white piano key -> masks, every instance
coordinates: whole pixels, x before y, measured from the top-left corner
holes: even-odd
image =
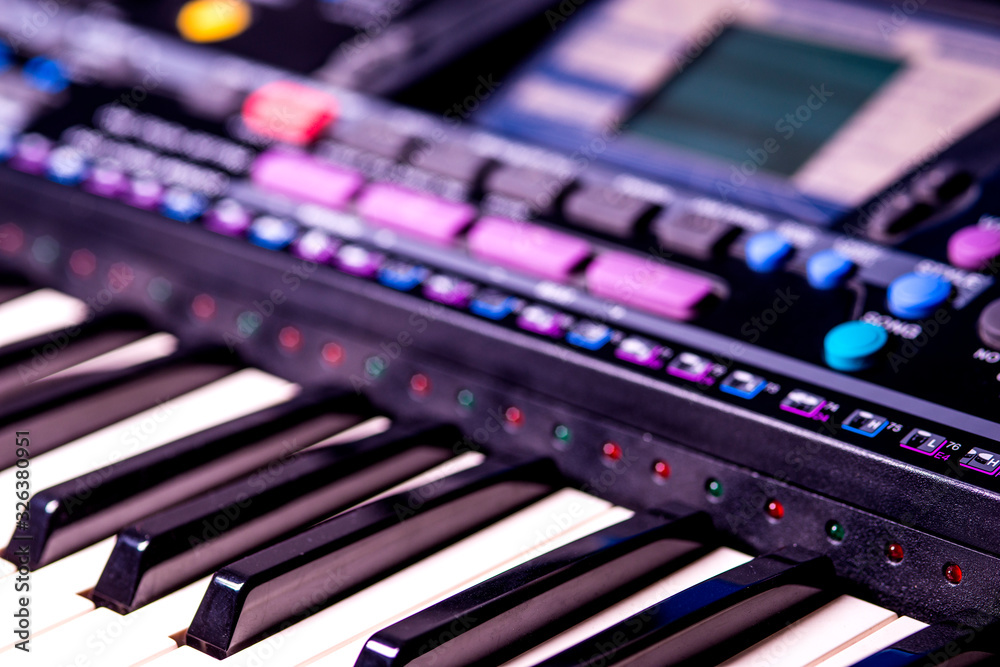
[[[25,654],[13,646],[0,652],[0,665],[99,665],[103,667],[127,667],[145,662],[177,648],[176,642],[169,637],[181,631],[189,624],[211,579],[206,577],[127,615],[121,615],[104,608],[100,608],[68,621],[32,639],[30,653]]]
[[[404,570],[265,639],[220,662],[196,650],[186,646],[151,663],[151,667],[198,667],[212,665],[219,667],[252,667],[263,664],[273,667],[290,667],[322,658],[321,664],[333,664],[350,654],[351,665],[367,638],[376,630],[479,582],[539,555],[630,517],[633,513],[622,508],[614,508],[604,500],[573,490],[562,490]]]
[[[53,583],[52,588],[66,593],[81,594],[86,593],[95,586],[114,546],[116,537],[110,537],[34,571],[32,577],[38,575]],[[13,575],[9,575],[0,581],[0,586],[12,586]]]
[[[300,390],[297,385],[254,369],[246,369],[235,373],[32,459],[29,468],[32,491],[40,490],[99,469],[109,464],[205,429],[287,400]],[[15,527],[14,512],[0,513],[0,536],[12,535]],[[0,471],[0,488],[14,488],[16,467]]]
[[[310,449],[322,447],[330,445],[352,442],[380,434],[388,430],[392,424],[389,418],[382,416],[376,416],[368,419],[356,424],[317,443],[301,449],[306,452]]]
[[[481,464],[486,458],[483,454],[476,452],[467,452],[448,460],[418,475],[376,495],[359,504],[367,504],[392,495],[412,490],[421,486],[475,467]]]
[[[883,649],[927,627],[926,624],[910,617],[903,616],[836,653],[817,663],[814,667],[849,667]]]
[[[190,623],[206,590],[210,578],[206,577],[147,605],[126,616],[107,614],[108,610],[101,610],[98,619],[90,618],[88,612],[93,612],[95,605],[88,599],[67,592],[85,592],[94,586],[114,545],[114,538],[109,538],[96,545],[60,560],[33,573],[32,587],[38,608],[45,607],[47,613],[41,618],[33,618],[33,634],[38,636],[50,631],[56,632],[55,639],[40,639],[36,645],[43,646],[35,652],[46,660],[61,660],[64,654],[53,643],[73,645],[75,641],[80,648],[74,655],[75,660],[93,661],[98,657],[79,642],[79,638],[92,635],[106,626],[105,634],[111,635],[110,626],[121,625],[128,627],[128,634],[156,639],[138,649],[115,649],[111,655],[146,660],[162,655],[160,638],[182,633]],[[458,466],[440,465],[401,485],[415,487],[457,472]],[[101,645],[101,664],[114,667],[131,663],[103,655],[109,641]],[[482,461],[482,454],[469,453],[464,455],[465,467],[471,467]],[[0,595],[0,605],[6,600]],[[127,647],[135,645],[130,640]],[[4,647],[13,645],[13,640]]]
[[[84,322],[88,314],[88,307],[84,302],[51,289],[40,289],[0,305],[0,347],[60,329],[76,326]]]
[[[462,582],[436,594],[431,598],[406,607],[406,595],[398,592],[418,587],[418,579],[433,584],[452,580],[454,573],[460,572],[460,563],[443,563],[436,569],[425,572],[398,573],[396,582],[386,580],[386,591],[377,591],[370,602],[366,600],[365,607],[374,611],[372,621],[377,616],[382,616],[366,630],[343,642],[313,659],[301,664],[329,667],[340,665],[353,665],[369,637],[380,629],[392,624],[458,592],[558,547],[631,517],[634,513],[623,508],[615,507],[572,531],[572,535],[562,536],[557,540],[532,549],[478,576],[471,576]],[[333,627],[343,627],[343,622],[334,622]],[[349,613],[350,608],[345,606],[343,613]],[[419,564],[412,569],[419,568]]]
[[[690,587],[749,561],[753,557],[728,548],[720,548],[669,575],[657,582],[556,636],[540,644],[533,649],[505,663],[504,667],[527,667],[551,657],[601,631],[657,603]]]
[[[811,667],[891,623],[897,618],[896,613],[850,596],[841,596],[723,663],[721,667]]]
[[[57,372],[45,379],[56,378],[60,379],[92,373],[111,371],[127,368],[168,356],[176,350],[178,345],[177,339],[170,334],[161,332],[150,335]]]
[[[115,539],[111,538],[69,557],[30,573],[27,583],[31,586],[27,592],[16,590],[17,577],[13,576],[0,582],[0,609],[13,610],[19,607],[20,598],[27,596],[30,601],[30,628],[33,637],[93,610],[95,606],[90,600],[78,594],[97,583],[93,572],[99,573],[111,550]],[[11,647],[19,639],[8,633],[0,643],[0,649]]]

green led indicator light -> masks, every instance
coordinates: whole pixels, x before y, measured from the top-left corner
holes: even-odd
[[[559,441],[563,443],[567,443],[571,441],[572,435],[570,429],[561,423],[554,428],[553,433],[554,437]]]
[[[172,294],[172,285],[168,280],[162,277],[157,277],[150,280],[147,288],[147,292],[152,300],[160,303],[164,303],[168,301]]]
[[[718,480],[713,478],[708,480],[706,484],[706,492],[713,498],[721,498],[724,492],[723,484]]]
[[[365,360],[365,371],[371,378],[376,379],[382,376],[387,369],[387,363],[381,358],[376,355]]]
[[[846,535],[846,530],[844,526],[838,522],[831,520],[826,525],[826,533],[830,539],[838,542],[843,540]]]
[[[31,252],[35,260],[43,264],[51,264],[58,258],[60,247],[58,242],[51,236],[46,235],[37,238],[32,245]]]
[[[464,389],[458,392],[457,397],[457,401],[459,405],[467,409],[473,408],[475,401],[474,394],[470,390]]]
[[[259,329],[263,322],[262,316],[258,313],[254,311],[245,311],[237,317],[237,329],[240,335],[246,338],[254,335]]]

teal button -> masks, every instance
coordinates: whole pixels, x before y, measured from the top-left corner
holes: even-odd
[[[858,321],[853,321],[838,325],[829,331],[824,340],[825,360],[830,367],[842,371],[856,371],[871,367],[875,356],[887,343],[888,335],[884,329],[878,326]]]
[[[918,319],[925,318],[933,314],[937,307],[944,303],[951,294],[951,284],[946,280],[934,275],[909,273],[896,278],[888,287],[887,304],[891,314],[904,319]]]

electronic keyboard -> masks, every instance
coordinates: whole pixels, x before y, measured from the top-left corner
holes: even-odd
[[[0,1],[0,493],[9,503],[1,518],[0,598],[9,623],[0,664],[125,666],[386,665],[962,665],[994,663],[999,652],[1000,290],[1000,11],[989,3],[714,0],[484,3],[477,13],[458,3],[306,0]]]

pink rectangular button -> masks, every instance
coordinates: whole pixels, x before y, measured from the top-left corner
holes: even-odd
[[[697,307],[713,292],[714,283],[707,278],[657,263],[653,258],[644,258],[623,253],[608,252],[600,255],[587,267],[586,276],[588,288],[591,293],[630,306],[673,319],[688,320],[695,316]]]
[[[269,150],[258,157],[252,167],[251,174],[252,181],[261,188],[306,201],[337,209],[343,208],[362,185],[363,179],[358,173],[320,162],[308,154],[279,150]]]
[[[498,218],[484,218],[473,228],[468,237],[469,247],[472,253],[485,260],[548,279],[559,281],[566,280],[570,272],[591,254],[590,244],[576,237],[561,233],[533,224]]]
[[[357,203],[357,209],[361,216],[374,223],[442,243],[450,243],[475,217],[476,209],[470,205],[451,201],[387,184],[373,184],[364,190]]]

